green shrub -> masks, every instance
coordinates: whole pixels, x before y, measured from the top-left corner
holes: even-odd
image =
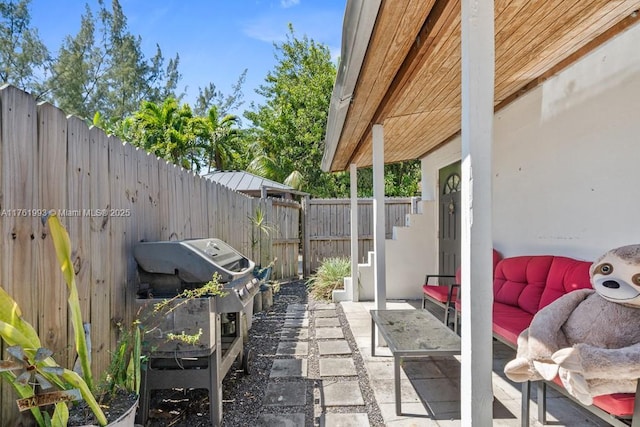
[[[306,283],[308,290],[314,298],[321,300],[332,300],[332,290],[343,288],[343,278],[350,276],[351,266],[351,262],[349,258],[339,257],[325,259],[315,274],[310,277]]]

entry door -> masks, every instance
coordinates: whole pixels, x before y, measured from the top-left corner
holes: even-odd
[[[439,186],[440,190],[439,205],[439,270],[440,274],[455,274],[455,272],[460,265],[461,243],[461,229],[460,206],[461,197],[460,193],[461,177],[461,162],[457,162],[439,170]]]

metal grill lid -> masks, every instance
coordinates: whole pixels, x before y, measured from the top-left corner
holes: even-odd
[[[222,240],[213,238],[176,241],[144,242],[136,244],[133,250],[134,257],[140,268],[146,272],[173,275],[178,276],[181,281],[187,283],[205,283],[212,279],[213,273],[219,273],[221,283],[234,282],[252,273],[255,263],[244,256]]]

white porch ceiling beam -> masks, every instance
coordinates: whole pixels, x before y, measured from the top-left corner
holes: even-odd
[[[462,119],[461,123],[462,153],[462,250],[461,257],[462,276],[461,281],[462,321],[461,424],[465,426],[492,426],[492,421],[492,304],[493,300],[492,283],[492,226],[491,222],[492,194],[491,184],[495,58],[494,33],[494,0],[462,0],[462,42]]]

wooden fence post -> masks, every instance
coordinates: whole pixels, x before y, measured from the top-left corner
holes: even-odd
[[[308,211],[310,206],[310,197],[306,194],[302,200],[302,205],[301,216],[303,236],[302,251],[303,273],[303,277],[307,278],[310,274],[311,266],[310,254],[309,247],[310,249],[309,219]]]

